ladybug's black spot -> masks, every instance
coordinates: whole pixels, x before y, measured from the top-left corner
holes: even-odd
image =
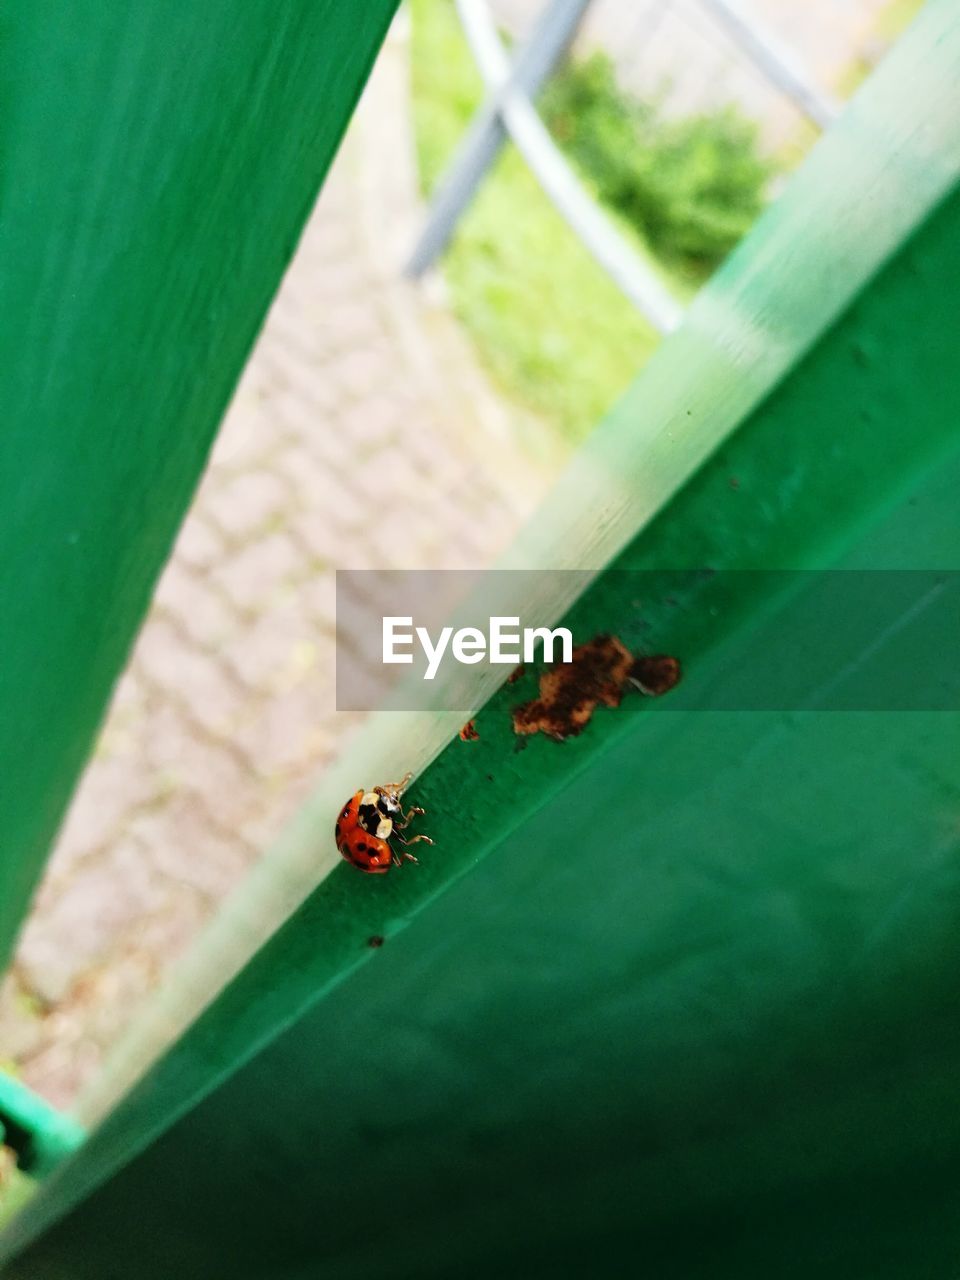
[[[358,811],[358,822],[362,829],[372,834],[377,834],[380,824],[381,816],[376,805],[370,804],[366,805],[361,805]]]
[[[341,819],[346,820],[349,816],[349,808],[345,808],[341,815]]]
[[[335,828],[335,838],[339,838],[341,831],[341,823],[338,821]]]
[[[359,852],[364,852],[367,850],[367,846],[365,842],[361,841],[358,842],[356,847]]]

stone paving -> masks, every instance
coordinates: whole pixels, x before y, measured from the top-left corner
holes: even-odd
[[[401,280],[398,267],[418,219],[407,105],[405,35],[399,26],[390,39],[235,395],[205,475],[76,796],[0,996],[0,1058],[14,1061],[28,1083],[61,1107],[70,1104],[160,978],[269,844],[358,720],[334,706],[334,572],[335,568],[482,567],[508,543],[561,463],[535,426],[498,403],[432,285],[418,291]],[[389,482],[390,498],[379,505],[370,496],[373,473]]]

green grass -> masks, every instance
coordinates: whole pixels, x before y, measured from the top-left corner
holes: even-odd
[[[2,1230],[10,1220],[36,1191],[36,1183],[15,1168],[0,1178],[0,1230]]]
[[[551,204],[512,146],[507,146],[460,224],[442,264],[455,313],[473,338],[480,358],[503,394],[555,427],[563,442],[581,441],[636,375],[659,342],[658,335],[604,274]],[[482,95],[482,83],[463,38],[452,0],[412,0],[413,33],[412,64],[414,118],[421,178],[425,195],[433,191]],[[653,260],[635,232],[618,221],[621,230],[648,260]],[[680,298],[690,287],[671,281]]]

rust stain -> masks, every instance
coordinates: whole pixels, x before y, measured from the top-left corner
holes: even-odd
[[[679,682],[681,674],[679,662],[676,658],[664,655],[638,656],[633,664],[628,678],[641,692],[649,696],[661,696],[672,688]]]
[[[577,735],[586,727],[598,705],[614,708],[620,705],[624,691],[631,686],[650,696],[662,696],[680,680],[680,665],[677,659],[665,655],[634,656],[616,636],[601,635],[573,649],[572,662],[553,666],[540,676],[539,697],[514,709],[513,716],[514,732],[520,735],[530,735],[542,732],[558,741]]]

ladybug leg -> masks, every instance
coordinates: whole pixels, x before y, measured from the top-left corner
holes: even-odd
[[[418,806],[414,806],[405,814],[403,814],[403,822],[398,824],[394,823],[394,830],[404,830],[409,825],[413,818],[419,815],[423,815],[426,810]]]
[[[413,776],[412,772],[406,773],[400,782],[383,784],[375,789],[378,793],[392,793],[398,796],[403,792],[409,783]]]
[[[398,829],[394,827],[394,833],[399,842],[404,846],[415,844],[419,842],[425,842],[433,846],[434,841],[428,836],[420,834],[408,839],[404,837]],[[410,858],[411,855],[404,855]]]
[[[421,842],[425,842],[432,845],[435,842],[429,837],[421,834],[411,838],[407,839],[395,825],[393,835],[403,848],[400,856],[404,859],[417,863],[418,859],[413,855],[407,851],[406,846]]]

